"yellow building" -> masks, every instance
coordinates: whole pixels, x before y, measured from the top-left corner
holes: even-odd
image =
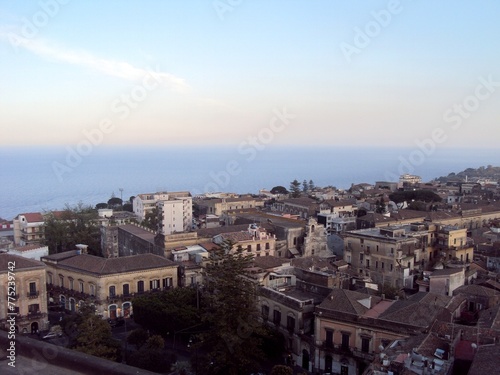
[[[144,254],[115,258],[103,258],[86,254],[82,254],[78,251],[70,251],[47,256],[42,258],[47,267],[47,290],[51,303],[58,304],[68,311],[77,311],[78,307],[82,302],[90,300],[96,305],[98,314],[105,318],[129,317],[132,312],[132,297],[139,295],[163,290],[177,286],[177,264],[163,257],[152,254]]]
[[[29,259],[16,255],[5,253],[0,253],[0,284],[3,286],[0,290],[0,326],[4,329],[10,331],[11,325],[17,332],[32,333],[48,328],[47,302],[46,285],[46,268],[44,263],[33,259]]]

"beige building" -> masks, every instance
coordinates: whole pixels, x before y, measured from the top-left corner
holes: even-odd
[[[379,227],[346,232],[344,239],[344,260],[349,263],[359,274],[372,279],[374,283],[383,284],[387,283],[396,288],[412,288],[415,275],[423,270],[428,269],[438,262],[451,265],[465,265],[471,262],[473,258],[473,248],[467,238],[466,230],[455,227],[438,225],[431,223],[421,222],[407,225]]]
[[[254,198],[250,196],[243,196],[235,198],[224,198],[208,199],[198,200],[196,203],[206,214],[210,214],[220,216],[227,211],[251,209],[264,206],[264,200]]]
[[[132,298],[138,295],[159,291],[177,286],[177,264],[163,257],[152,254],[144,254],[115,258],[103,258],[74,251],[70,251],[47,256],[42,258],[47,267],[47,291],[50,297],[50,302],[58,304],[66,310],[76,311],[81,303],[85,301],[91,301],[95,303],[98,313],[104,318],[128,317],[132,312]]]
[[[317,256],[326,258],[333,256],[333,253],[328,250],[327,241],[327,234],[324,225],[318,223],[314,218],[310,218],[306,226],[306,233],[302,250],[302,256],[304,257]]]
[[[43,262],[6,253],[0,253],[0,284],[4,286],[0,290],[0,326],[5,330],[9,330],[12,323],[16,331],[27,333],[34,333],[48,328],[47,302],[46,283],[46,268]],[[11,313],[16,313],[13,319]]]
[[[24,246],[43,242],[45,238],[44,231],[44,219],[41,213],[38,212],[34,213],[26,213],[20,214],[15,218],[13,222],[14,228],[14,241],[15,245]]]
[[[217,235],[213,238],[213,242],[219,245],[225,241],[229,241],[234,245],[233,249],[241,246],[245,253],[252,254],[256,257],[265,256],[275,256],[276,244],[276,236],[270,234],[263,228],[255,224],[249,224],[247,231],[233,232],[224,233]]]

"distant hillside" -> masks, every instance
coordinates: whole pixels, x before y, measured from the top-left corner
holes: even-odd
[[[485,178],[493,180],[500,180],[500,167],[496,167],[490,165],[486,166],[482,166],[476,169],[472,168],[468,168],[458,173],[451,173],[447,176],[443,176],[436,179],[441,182],[454,181],[464,181],[468,178],[468,181],[473,181],[479,178]]]

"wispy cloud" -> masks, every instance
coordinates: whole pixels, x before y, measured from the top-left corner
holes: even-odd
[[[147,75],[154,74],[155,78],[165,86],[179,92],[185,92],[190,89],[189,85],[181,78],[169,73],[151,69],[138,68],[126,62],[113,60],[97,57],[87,52],[71,50],[66,49],[52,45],[45,41],[38,38],[34,39],[19,38],[16,42],[18,47],[21,47],[39,56],[47,59],[51,59],[70,64],[82,66],[102,73],[111,76],[117,77],[131,81],[137,81],[142,79]],[[5,33],[0,33],[0,39],[12,42],[12,36]]]

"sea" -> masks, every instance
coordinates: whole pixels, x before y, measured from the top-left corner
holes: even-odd
[[[500,166],[500,154],[497,150],[471,148],[453,149],[449,148],[431,149],[383,147],[340,147],[336,146],[300,147],[252,147],[246,144],[246,148],[226,146],[199,147],[161,146],[146,147],[142,146],[101,146],[92,148],[63,146],[41,147],[4,147],[0,149],[0,218],[11,220],[20,213],[56,210],[81,203],[94,206],[114,196],[127,200],[132,196],[142,193],[187,190],[194,195],[219,191],[258,194],[260,189],[269,189],[279,185],[289,188],[290,182],[296,179],[300,182],[312,180],[316,186],[334,186],[338,188],[348,188],[354,183],[384,181],[397,181],[400,174],[408,173],[419,175],[426,181],[471,167],[476,168],[489,165]]]

